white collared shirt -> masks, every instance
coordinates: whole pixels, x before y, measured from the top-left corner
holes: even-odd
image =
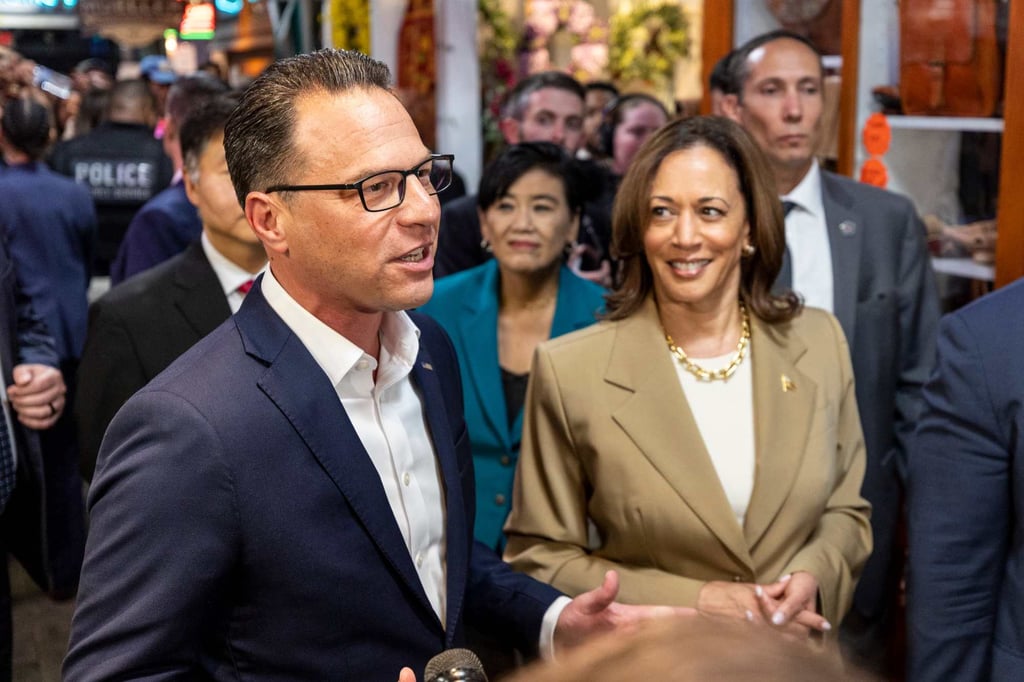
[[[831,249],[825,212],[822,199],[821,173],[817,163],[812,163],[811,168],[797,186],[789,193],[781,197],[781,201],[791,201],[797,205],[787,215],[785,223],[786,240],[790,255],[793,290],[802,295],[806,305],[821,308],[833,313],[834,307],[834,288]]]
[[[214,247],[204,231],[201,236],[201,246],[222,288],[232,313],[237,313],[244,299],[244,294],[239,291],[240,286],[256,278],[260,273],[250,273],[229,260]]]
[[[262,292],[270,306],[294,332],[329,378],[355,430],[379,475],[394,517],[428,598],[441,622],[445,623],[446,596],[445,555],[445,512],[441,478],[433,443],[428,430],[420,397],[409,377],[419,351],[419,330],[405,312],[384,313],[380,336],[380,362],[325,324],[297,303],[283,288],[268,268],[262,281]]]

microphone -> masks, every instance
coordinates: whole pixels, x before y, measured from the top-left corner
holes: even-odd
[[[478,656],[470,650],[462,648],[456,648],[443,651],[430,659],[426,665],[424,673],[424,682],[487,682],[487,677]]]

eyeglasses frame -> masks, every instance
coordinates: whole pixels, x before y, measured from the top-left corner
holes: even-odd
[[[454,174],[454,154],[430,154],[428,157],[411,169],[405,170],[393,169],[377,171],[353,183],[330,184],[292,185],[274,185],[263,191],[268,194],[276,192],[295,191],[356,190],[364,209],[368,212],[382,212],[396,208],[403,203],[406,195],[407,178],[421,169],[425,163],[444,160],[448,162],[452,172],[448,185],[428,191],[428,196],[436,195],[451,185]],[[387,173],[398,173],[402,175],[402,183],[399,190],[400,198],[397,204],[384,208],[370,209],[366,202],[362,187],[363,183],[375,177]]]

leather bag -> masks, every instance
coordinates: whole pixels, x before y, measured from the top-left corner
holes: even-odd
[[[900,94],[904,113],[909,115],[990,116],[996,112],[1001,90],[1000,60],[996,26],[998,0],[900,0]]]

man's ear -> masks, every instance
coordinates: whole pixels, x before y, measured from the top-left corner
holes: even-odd
[[[267,249],[272,252],[284,255],[288,250],[286,229],[289,214],[286,206],[280,198],[261,192],[252,191],[246,197],[244,211],[247,219],[254,232]]]
[[[507,145],[516,144],[521,141],[520,130],[520,121],[510,117],[506,118],[502,118],[499,122],[499,128]]]
[[[742,123],[741,118],[741,112],[742,106],[740,103],[738,94],[730,93],[732,94],[724,94],[721,99],[722,114],[738,123]]]

